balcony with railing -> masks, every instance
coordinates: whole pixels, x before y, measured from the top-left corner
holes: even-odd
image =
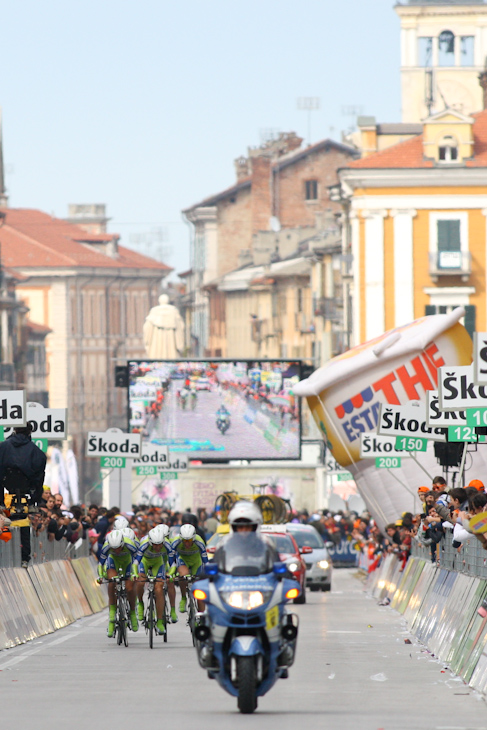
[[[435,282],[441,276],[460,276],[464,282],[468,279],[471,273],[471,252],[458,250],[459,251],[442,251],[430,252],[429,257],[429,272],[431,277]]]
[[[343,319],[343,303],[341,299],[334,297],[321,297],[316,300],[315,309],[315,316],[320,316],[327,320],[338,323],[342,323]]]

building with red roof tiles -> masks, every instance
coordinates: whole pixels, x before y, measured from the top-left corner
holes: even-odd
[[[447,312],[458,305],[466,308],[465,325],[470,333],[487,328],[486,320],[487,110],[468,116],[456,110],[447,108],[430,116],[423,122],[420,134],[351,162],[339,171],[339,184],[332,194],[341,200],[348,217],[349,252],[353,257],[352,277],[353,313],[353,342],[358,344],[424,315]]]
[[[145,356],[142,334],[143,323],[151,307],[157,303],[162,281],[171,271],[169,266],[121,246],[118,234],[107,233],[102,221],[84,221],[80,215],[79,224],[55,218],[39,210],[5,208],[0,235],[2,265],[19,277],[16,283],[17,298],[22,300],[29,313],[31,342],[45,336],[46,348],[45,368],[47,399],[50,407],[68,407],[71,444],[79,462],[81,483],[87,490],[99,476],[99,463],[85,458],[85,440],[88,430],[102,431],[110,427],[127,428],[127,403],[125,390],[114,388],[114,367]]]

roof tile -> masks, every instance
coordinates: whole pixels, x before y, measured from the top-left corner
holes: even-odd
[[[350,163],[347,167],[354,169],[359,168],[366,169],[431,168],[435,165],[432,160],[425,159],[423,151],[423,134],[392,146],[384,150]],[[465,162],[466,167],[487,167],[487,110],[471,115],[475,120],[473,125],[474,147],[474,155],[472,159]]]
[[[0,232],[0,238],[2,249],[2,262],[4,266],[15,268],[64,267],[138,268],[155,269],[168,272],[170,267],[153,259],[126,248],[118,246],[118,258],[113,258],[90,246],[87,242],[100,243],[118,239],[118,234],[103,234],[99,235],[86,233],[82,228],[37,210],[29,209],[10,209],[4,209],[6,217]]]

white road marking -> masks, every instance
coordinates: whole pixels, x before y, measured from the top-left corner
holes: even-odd
[[[36,649],[22,653],[22,655],[13,658],[4,662],[0,663],[0,671],[8,667],[12,666],[37,653],[45,649],[64,642],[78,636],[80,632],[74,633],[70,632],[69,635],[63,636],[48,643],[44,644],[40,647]]]

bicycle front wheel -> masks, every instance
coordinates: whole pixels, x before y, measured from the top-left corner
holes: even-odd
[[[188,593],[188,625],[189,625],[192,637],[193,646],[196,646],[195,631],[196,612],[195,608],[194,599],[191,593]]]
[[[151,649],[153,648],[154,626],[154,618],[155,608],[154,593],[151,591],[149,595],[148,608],[148,621],[147,621],[149,637],[149,645]]]

